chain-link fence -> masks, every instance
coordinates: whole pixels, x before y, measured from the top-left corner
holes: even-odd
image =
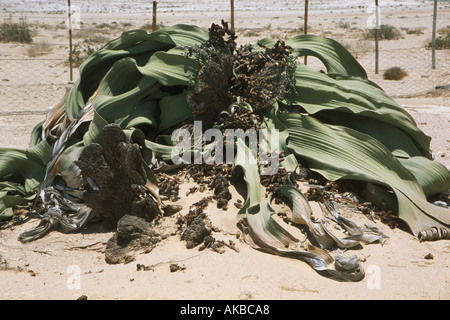
[[[63,65],[67,64],[67,60],[57,59],[0,58],[0,79],[1,83],[0,92],[0,107],[3,112],[12,112],[13,109],[15,113],[41,112],[53,106],[62,98],[66,86],[68,86],[68,69]]]
[[[404,9],[397,8],[393,11],[381,11],[382,25],[389,25],[400,33],[391,40],[380,40],[379,45],[379,73],[375,75],[375,44],[366,27],[372,15],[366,1],[353,1],[351,5],[336,5],[340,1],[309,1],[310,5],[308,32],[329,37],[339,41],[353,53],[367,71],[370,78],[394,97],[420,95],[450,84],[450,49],[436,50],[436,69],[431,69],[431,50],[427,48],[431,38],[433,11],[432,1],[419,2],[418,8],[405,5]],[[26,2],[10,1],[5,0],[0,15],[0,24],[18,25],[28,29],[33,40],[30,44],[0,38],[0,114],[39,114],[58,103],[70,85],[68,14],[67,3],[62,1],[30,2],[25,6]],[[73,81],[78,77],[78,65],[90,54],[126,30],[141,28],[151,32],[152,26],[152,1],[135,1],[131,4],[123,1],[97,1],[93,3],[83,0],[72,0]],[[288,38],[303,33],[304,1],[239,1],[234,1],[235,27],[240,43],[252,43],[264,37]],[[230,19],[230,1],[158,1],[158,27],[179,23],[194,24],[207,29],[212,23]],[[438,5],[437,36],[444,37],[450,33],[450,3],[443,1]],[[383,73],[393,67],[397,67],[406,72],[401,80],[385,80]],[[307,61],[314,67],[314,58]],[[328,12],[323,8],[328,5]]]
[[[376,67],[375,41],[373,31],[361,28],[361,23],[354,23],[355,19],[343,18],[339,19],[337,26],[340,30],[349,30],[333,37],[349,49],[366,70],[370,79],[379,85],[393,97],[411,97],[433,92],[438,88],[450,85],[450,37],[449,35],[447,49],[441,49],[441,44],[435,52],[435,69],[432,68],[432,34],[433,12],[431,2],[427,10],[407,11],[398,11],[385,14],[381,13],[381,28],[379,32],[378,74],[375,73]],[[436,24],[436,37],[443,40],[450,32],[450,10],[440,9]]]
[[[42,113],[60,101],[69,85],[69,72],[68,63],[69,47],[67,39],[67,29],[61,25],[55,24],[55,20],[42,13],[38,14],[9,13],[2,16],[0,22],[1,26],[0,47],[0,114],[37,114]],[[21,33],[14,41],[8,41],[15,33]]]

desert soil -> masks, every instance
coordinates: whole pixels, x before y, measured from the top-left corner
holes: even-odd
[[[80,233],[65,234],[55,231],[34,242],[23,244],[18,241],[18,235],[38,224],[38,220],[32,219],[21,225],[0,231],[0,299],[75,299],[85,294],[90,299],[450,299],[450,241],[420,242],[407,230],[390,228],[378,221],[374,224],[390,237],[384,244],[371,244],[347,253],[359,257],[366,272],[366,278],[359,282],[340,282],[321,276],[302,261],[280,257],[253,249],[243,241],[236,226],[236,214],[238,209],[232,204],[243,197],[232,187],[233,197],[227,211],[217,209],[214,202],[205,210],[215,230],[213,234],[216,239],[234,242],[239,252],[226,248],[222,254],[209,250],[187,249],[179,234],[172,235],[177,217],[187,213],[189,206],[212,192],[198,193],[183,197],[191,184],[185,183],[180,188],[182,211],[174,216],[164,218],[166,238],[146,253],[138,252],[135,261],[126,264],[112,265],[105,263],[105,245],[113,233],[104,230],[100,224],[92,224]],[[418,68],[399,86],[392,86],[373,72],[373,59],[360,52],[362,65],[367,69],[370,77],[393,95],[400,90],[397,100],[412,116],[423,131],[432,138],[431,146],[437,160],[450,167],[449,123],[450,119],[449,92],[417,95],[420,90],[408,83],[423,83],[423,91],[428,91],[430,72],[429,67]],[[0,147],[27,148],[32,128],[45,118],[45,110],[63,97],[65,86],[54,85],[30,105],[17,103],[0,96]],[[290,36],[291,30],[303,25],[302,12],[238,12],[236,24],[240,43],[248,43],[267,36]],[[423,44],[431,26],[430,10],[415,10],[386,12],[386,22],[397,23],[406,28],[425,27],[425,35],[408,35],[399,41],[404,48],[396,59],[406,61],[424,53]],[[342,19],[363,23],[369,14],[352,12],[341,14],[318,14],[310,17],[311,33],[348,38],[350,42],[358,43],[357,30],[338,29],[335,25]],[[213,22],[218,22],[224,16],[219,12],[205,12],[201,14],[190,12],[167,13],[159,15],[163,24],[190,23],[206,28]],[[350,206],[341,208],[344,216],[361,225],[373,222]],[[1,44],[1,56],[14,57],[23,53],[27,46]],[[67,68],[54,68],[54,83],[67,82]],[[65,30],[39,29],[39,38],[52,38]],[[45,57],[51,60],[67,57],[63,50],[55,49]],[[47,14],[46,24],[59,24],[63,15]],[[134,22],[135,16],[115,15],[110,20]],[[9,83],[15,83],[17,75],[12,72],[1,76]],[[95,15],[86,14],[82,19],[87,25],[96,19]],[[449,49],[438,54],[444,62],[449,63]],[[388,53],[394,42],[381,42],[381,47]],[[183,268],[173,273],[170,269],[170,264],[177,264]],[[445,8],[440,14],[449,17],[450,10]],[[19,96],[26,95],[27,88],[19,89]],[[112,31],[106,35],[112,37],[122,29]],[[438,68],[441,76],[450,69]],[[311,203],[314,211],[320,210],[316,203]],[[138,270],[138,265],[148,266],[147,270]],[[34,21],[31,13],[27,21]],[[425,259],[430,253],[434,259]],[[51,65],[51,61],[39,62]]]

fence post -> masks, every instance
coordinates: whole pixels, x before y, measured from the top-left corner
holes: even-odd
[[[379,13],[378,0],[375,0],[375,17],[376,21],[375,32],[375,74],[378,74],[379,72],[379,55],[378,32],[380,27],[379,22]]]
[[[73,82],[73,58],[72,53],[73,55],[72,44],[72,17],[71,4],[71,0],[68,0],[68,16],[69,36],[69,57],[70,77],[70,82]]]
[[[436,60],[435,53],[436,35],[436,29],[437,11],[437,0],[434,0],[433,18],[432,35],[432,69],[435,69],[436,65],[435,66]]]
[[[156,31],[157,29],[157,1],[153,1],[153,5],[152,20],[152,31]]]
[[[304,34],[306,35],[308,32],[308,0],[305,0],[305,6],[304,23]],[[307,57],[305,54],[304,59],[304,64],[307,65]]]
[[[234,0],[230,0],[230,5],[231,9],[230,7],[231,15],[231,31],[233,32],[235,31],[234,16]]]

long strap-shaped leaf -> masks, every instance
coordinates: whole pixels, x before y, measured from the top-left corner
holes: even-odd
[[[161,32],[157,34],[149,34],[143,30],[135,30],[124,33],[118,38],[111,41],[104,47],[88,58],[80,67],[80,77],[66,96],[63,103],[67,116],[71,119],[76,118],[79,112],[84,106],[97,88],[101,80],[110,69],[115,62],[125,57],[134,58],[138,64],[142,65],[148,62],[153,53],[159,50],[167,50],[174,47],[175,44],[168,34]]]
[[[300,242],[291,234],[272,218],[274,211],[270,205],[270,200],[264,196],[265,191],[259,180],[259,176],[258,167],[255,162],[250,160],[251,154],[242,139],[238,139],[237,146],[236,165],[243,170],[247,189],[247,198],[243,207],[238,213],[243,229],[247,228],[248,232],[247,241],[256,248],[284,256],[296,258],[305,261],[314,269],[319,272],[323,272],[329,276],[346,281],[358,281],[364,278],[364,271],[358,261],[355,257],[348,258],[340,252],[336,260],[332,258],[330,254],[320,248],[310,245],[303,249]],[[301,217],[306,221],[310,219],[309,212],[299,212],[296,209],[294,215]],[[292,198],[293,202],[296,203],[296,208],[305,209],[305,206],[297,206],[299,199]]]
[[[284,123],[281,122],[276,115],[278,111],[278,103],[275,103],[272,108],[266,109],[266,115],[264,118],[264,125],[267,130],[268,136],[267,138],[269,142],[272,139],[269,137],[272,130],[277,130],[279,139],[277,147],[279,148],[278,152],[283,154],[283,158],[280,162],[280,166],[285,168],[289,172],[293,172],[298,167],[298,163],[295,157],[286,146],[288,138],[288,133],[287,128]]]
[[[296,93],[286,95],[285,103],[292,105],[299,105],[310,114],[320,116],[320,114],[329,111],[335,112],[331,116],[337,113],[342,113],[344,118],[346,114],[354,114],[361,118],[371,118],[397,128],[407,135],[411,142],[407,144],[398,145],[401,140],[394,139],[397,143],[399,149],[403,148],[410,153],[415,151],[408,144],[416,145],[420,147],[421,155],[429,156],[429,146],[431,138],[425,135],[416,125],[412,117],[399,105],[381,89],[369,80],[358,77],[344,76],[331,76],[313,70],[307,66],[298,63],[295,73],[296,85]]]
[[[195,26],[179,24],[168,28],[161,29],[150,34],[143,30],[134,30],[126,32],[116,39],[110,41],[106,45],[91,56],[80,66],[80,77],[75,83],[68,94],[64,98],[61,104],[61,108],[64,108],[67,115],[70,119],[76,118],[78,114],[98,87],[99,83],[115,62],[125,57],[134,58],[139,66],[145,66],[156,51],[166,51],[177,46],[190,46],[199,45],[208,39],[208,32]]]
[[[417,156],[406,159],[399,159],[400,163],[407,169],[412,173],[427,196],[438,194],[445,192],[450,188],[450,172],[442,163],[422,157]]]
[[[35,197],[35,195],[28,196],[29,194],[22,185],[16,183],[4,182],[0,182],[0,220],[11,218],[13,215],[13,208],[19,205],[25,205]]]
[[[205,30],[193,25],[179,24],[166,28],[160,29],[152,33],[157,35],[160,32],[168,34],[173,42],[178,46],[184,46],[193,47],[197,45],[201,45],[209,39],[209,33]]]
[[[25,204],[30,200],[26,197],[32,196],[32,191],[36,189],[44,178],[45,174],[45,167],[40,160],[29,153],[23,150],[7,148],[0,148],[0,179],[5,180],[10,182],[4,182],[0,181],[0,220],[11,217],[13,213],[12,208],[20,204]]]
[[[2,180],[11,179],[8,181],[16,181],[24,184],[26,192],[29,192],[37,187],[43,179],[45,175],[45,167],[38,158],[31,157],[26,151],[18,149],[6,148],[0,148],[0,176]]]
[[[426,239],[425,234],[431,230],[439,230],[439,234],[444,237],[450,236],[449,228],[450,224],[450,210],[430,204],[427,200],[425,194],[415,178],[386,148],[373,138],[350,129],[344,128],[334,128],[323,124],[312,117],[299,114],[280,114],[280,119],[287,125],[289,132],[289,140],[288,147],[300,157],[307,161],[309,167],[331,181],[335,181],[339,179],[350,179],[367,181],[381,184],[393,190],[398,200],[398,214],[409,226],[414,235]]]
[[[285,41],[287,45],[293,48],[292,54],[296,56],[314,56],[320,59],[324,64],[327,69],[328,73],[333,73],[343,75],[349,75],[367,78],[367,75],[364,69],[348,50],[335,40],[329,38],[312,35],[299,35]]]
[[[161,103],[164,105],[164,96],[171,97],[159,90],[163,86],[190,85],[192,79],[198,71],[197,66],[194,61],[182,55],[180,49],[173,49],[166,52],[159,52],[153,56],[145,66],[140,67],[135,59],[127,57],[116,62],[101,80],[91,101],[94,115],[88,131],[84,135],[84,144],[88,145],[92,142],[101,142],[102,127],[108,123],[119,123],[126,129],[148,121],[131,121],[130,117],[134,115],[151,113],[156,114],[150,106],[152,104],[144,101],[162,99]],[[175,114],[175,121],[171,120],[173,117],[165,117],[163,124],[175,125],[186,118],[186,111],[180,119],[180,113]],[[165,116],[165,110],[162,115]]]
[[[321,60],[325,66],[329,74],[338,74],[343,76],[347,76],[349,75],[364,78],[368,78],[365,70],[346,48],[336,41],[332,39],[313,35],[298,35],[286,41],[286,44],[293,49],[291,54],[296,57],[303,56],[314,56]],[[262,47],[273,47],[277,41],[271,38],[265,38],[258,41],[258,46],[255,47],[256,50],[262,50]]]
[[[328,124],[347,127],[368,135],[382,143],[392,154],[398,158],[408,158],[418,156],[423,156],[424,152],[414,140],[414,139],[403,130],[399,128],[398,124],[396,125],[386,122],[390,117],[386,116],[384,121],[370,117],[339,111],[341,110],[325,110],[317,113],[313,116],[315,117],[323,122]]]
[[[185,56],[185,50],[179,47],[169,52],[163,52],[178,46],[192,46],[201,44],[208,39],[208,32],[194,26],[177,25],[149,34],[143,30],[136,30],[125,32],[118,38],[111,41],[85,61],[80,67],[80,77],[57,107],[52,109],[45,122],[37,125],[33,131],[30,147],[27,151],[8,149],[0,151],[0,180],[21,179],[28,191],[38,187],[45,189],[50,184],[55,173],[59,172],[63,177],[72,179],[76,174],[71,163],[77,158],[84,147],[93,142],[100,142],[103,125],[114,122],[118,123],[125,129],[133,129],[141,125],[151,125],[157,130],[157,101],[169,95],[158,90],[163,86],[192,86],[199,67],[195,61]],[[170,146],[148,143],[152,151],[162,151],[166,155],[160,155],[167,160],[167,150],[171,150]],[[186,116],[173,120],[165,116],[164,123],[174,125],[183,120]],[[55,133],[58,139],[52,144],[48,144],[47,137]],[[91,122],[88,131],[78,134],[80,130],[87,130],[81,123]],[[6,200],[12,189],[2,192],[2,198]],[[150,148],[145,148],[142,152],[148,154]],[[42,182],[47,175],[46,183]],[[72,181],[74,185],[78,182]]]

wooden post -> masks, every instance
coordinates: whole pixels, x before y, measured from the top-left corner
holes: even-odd
[[[235,31],[234,14],[234,0],[230,0],[230,4],[231,18],[231,31],[233,32]]]
[[[153,5],[152,20],[152,31],[156,31],[157,29],[157,1],[153,1]]]
[[[71,4],[71,0],[68,0],[68,17],[69,37],[69,57],[70,77],[70,82],[73,82],[73,58],[72,39],[72,19]]]
[[[376,21],[375,32],[375,74],[378,74],[379,72],[379,51],[378,36],[378,32],[380,27],[379,18],[379,11],[378,0],[375,0],[375,17]]]
[[[432,69],[435,69],[436,67],[435,45],[436,43],[436,29],[437,11],[437,0],[434,0],[433,18],[432,33]]]
[[[305,35],[308,34],[308,4],[308,0],[305,0],[305,6],[304,23],[304,33]],[[304,59],[304,64],[307,65],[307,57],[305,54]]]

